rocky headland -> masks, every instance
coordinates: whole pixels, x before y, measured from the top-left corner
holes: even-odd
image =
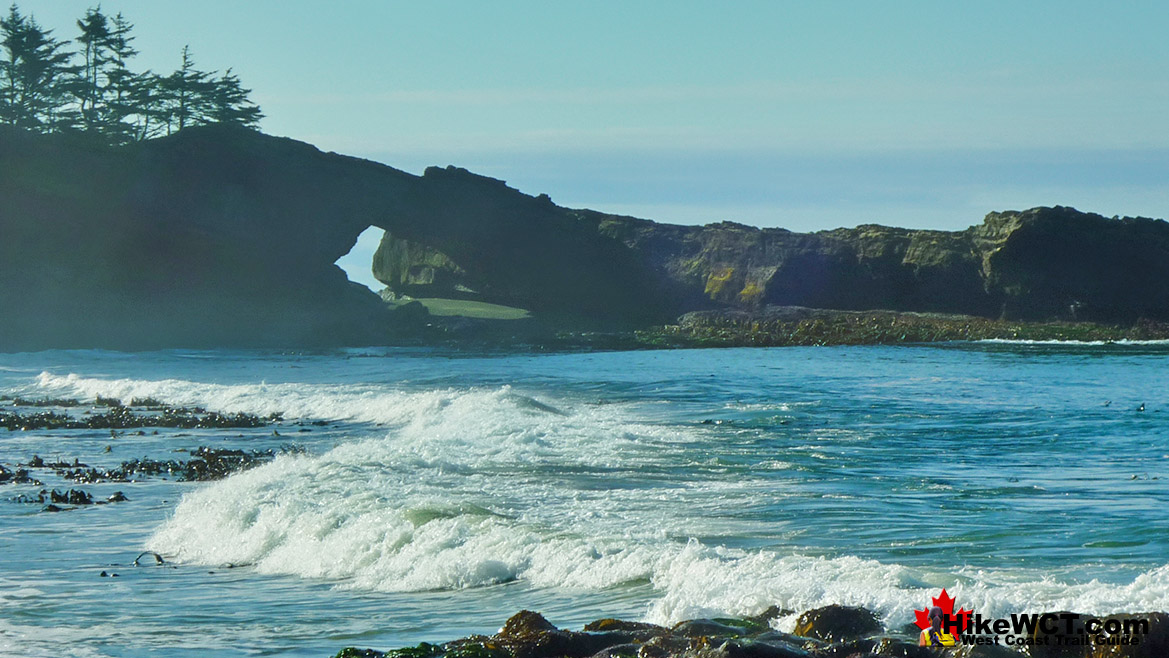
[[[990,213],[978,226],[952,232],[864,226],[805,234],[727,223],[688,227],[559,206],[545,195],[531,196],[457,167],[430,168],[421,176],[245,129],[209,126],[122,147],[107,147],[72,136],[0,131],[0,351],[55,348],[292,347],[388,344],[489,334],[544,341],[564,333],[650,331],[708,342],[705,327],[770,326],[783,307],[964,316],[974,322],[1086,322],[1105,327],[1108,339],[1141,334],[1164,338],[1160,323],[1169,321],[1169,222],[1144,218],[1110,218],[1061,207]],[[395,309],[364,287],[350,282],[335,263],[370,225],[387,231],[371,267],[391,296],[466,300],[526,309],[534,318],[493,330],[489,322],[454,326],[409,305]],[[789,344],[779,339],[742,338],[727,344]],[[839,342],[865,342],[861,331]]]

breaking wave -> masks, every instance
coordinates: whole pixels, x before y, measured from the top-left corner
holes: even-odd
[[[176,380],[109,380],[42,373],[36,382],[41,391],[82,396],[153,397],[172,403],[241,411],[384,424],[320,455],[291,455],[189,492],[146,545],[178,562],[202,565],[249,565],[259,572],[333,581],[337,587],[371,591],[411,592],[473,588],[520,580],[534,587],[592,590],[647,586],[653,593],[644,618],[661,624],[707,615],[756,613],[770,605],[800,611],[831,603],[866,606],[882,615],[890,626],[903,624],[943,586],[968,608],[993,615],[1025,611],[1074,610],[1090,614],[1169,610],[1169,565],[1148,570],[1120,584],[1062,579],[1040,569],[1008,568],[997,571],[941,563],[933,570],[844,555],[827,556],[729,547],[697,539],[710,531],[693,513],[696,506],[717,506],[759,484],[738,478],[695,477],[675,468],[698,459],[709,436],[699,427],[641,422],[620,404],[594,405],[522,394],[510,388],[403,391],[376,387],[291,384],[218,385]]]

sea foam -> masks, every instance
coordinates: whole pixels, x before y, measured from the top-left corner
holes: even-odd
[[[182,564],[250,566],[262,573],[331,580],[340,588],[401,592],[473,588],[521,579],[534,587],[598,590],[648,583],[654,592],[644,618],[661,624],[706,615],[756,613],[770,605],[797,611],[835,603],[873,608],[891,627],[904,624],[944,586],[964,606],[988,615],[1059,610],[1098,614],[1169,609],[1169,565],[1149,570],[1124,583],[1073,582],[1033,569],[976,570],[946,563],[927,570],[847,555],[816,555],[710,545],[691,538],[704,530],[692,513],[694,505],[715,505],[754,484],[664,476],[668,467],[694,458],[688,448],[706,441],[701,428],[649,424],[627,416],[622,404],[594,406],[521,394],[509,388],[400,391],[374,387],[289,384],[220,385],[174,380],[108,380],[44,374],[36,382],[42,390],[58,394],[148,397],[227,410],[379,423],[387,426],[318,455],[289,456],[189,492],[145,545]],[[789,616],[779,624],[788,629],[795,620]]]

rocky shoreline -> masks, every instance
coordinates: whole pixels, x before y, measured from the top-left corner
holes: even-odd
[[[887,311],[847,311],[791,306],[771,306],[752,311],[697,311],[680,316],[675,323],[628,331],[572,331],[543,324],[537,319],[510,321],[420,316],[411,340],[402,345],[441,347],[456,350],[565,351],[856,345],[900,345],[994,340],[1114,343],[1129,341],[1169,341],[1169,323],[1143,319],[1127,324],[1105,324],[1090,322],[1041,322],[998,320],[964,315]]]
[[[205,445],[179,450],[187,457],[158,459],[144,456],[104,465],[89,464],[95,457],[99,463],[126,434],[157,436],[161,430],[262,430],[275,425],[288,428],[281,414],[262,416],[242,412],[222,413],[201,408],[173,406],[151,398],[133,399],[126,403],[116,399],[98,396],[92,403],[76,399],[0,397],[0,430],[11,432],[59,431],[63,437],[94,430],[109,433],[103,454],[82,458],[43,457],[37,453],[17,463],[0,462],[0,485],[25,485],[39,488],[8,497],[9,502],[40,505],[41,511],[58,512],[90,506],[127,501],[127,496],[119,490],[105,497],[75,486],[121,483],[130,484],[156,478],[184,482],[219,480],[237,472],[266,464],[282,454],[303,454],[303,446],[283,442],[277,447],[250,449]],[[302,420],[293,424],[297,433],[311,431]],[[271,430],[270,438],[283,437],[278,430]],[[324,421],[313,421],[311,425],[324,426]]]
[[[641,340],[648,343],[679,344],[696,347],[872,345],[907,344],[956,341],[1007,340],[1108,342],[1160,340],[1169,340],[1169,323],[1141,320],[1124,326],[1084,322],[1029,322],[998,320],[962,315],[885,311],[843,311],[782,306],[766,308],[756,312],[732,311],[691,312],[681,317],[677,323],[638,333]]]
[[[791,634],[773,629],[771,621],[792,613],[774,606],[754,617],[685,620],[671,627],[609,618],[594,621],[578,631],[557,628],[537,612],[524,610],[509,618],[498,632],[492,636],[474,635],[439,644],[426,643],[387,651],[350,647],[340,650],[333,658],[885,658],[889,657],[926,658],[945,655],[963,658],[1160,658],[1169,655],[1169,613],[1112,616],[1106,619],[1140,618],[1149,619],[1149,633],[1138,636],[1091,636],[1060,631],[1046,634],[1038,630],[1010,646],[987,635],[987,643],[970,643],[947,650],[917,646],[918,627],[911,622],[898,631],[884,631],[875,614],[865,608],[831,605],[801,613]]]

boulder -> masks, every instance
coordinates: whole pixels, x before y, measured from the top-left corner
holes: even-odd
[[[881,626],[875,615],[865,608],[839,605],[831,605],[805,612],[798,618],[794,632],[798,635],[833,642],[843,642],[863,637],[881,631]]]

